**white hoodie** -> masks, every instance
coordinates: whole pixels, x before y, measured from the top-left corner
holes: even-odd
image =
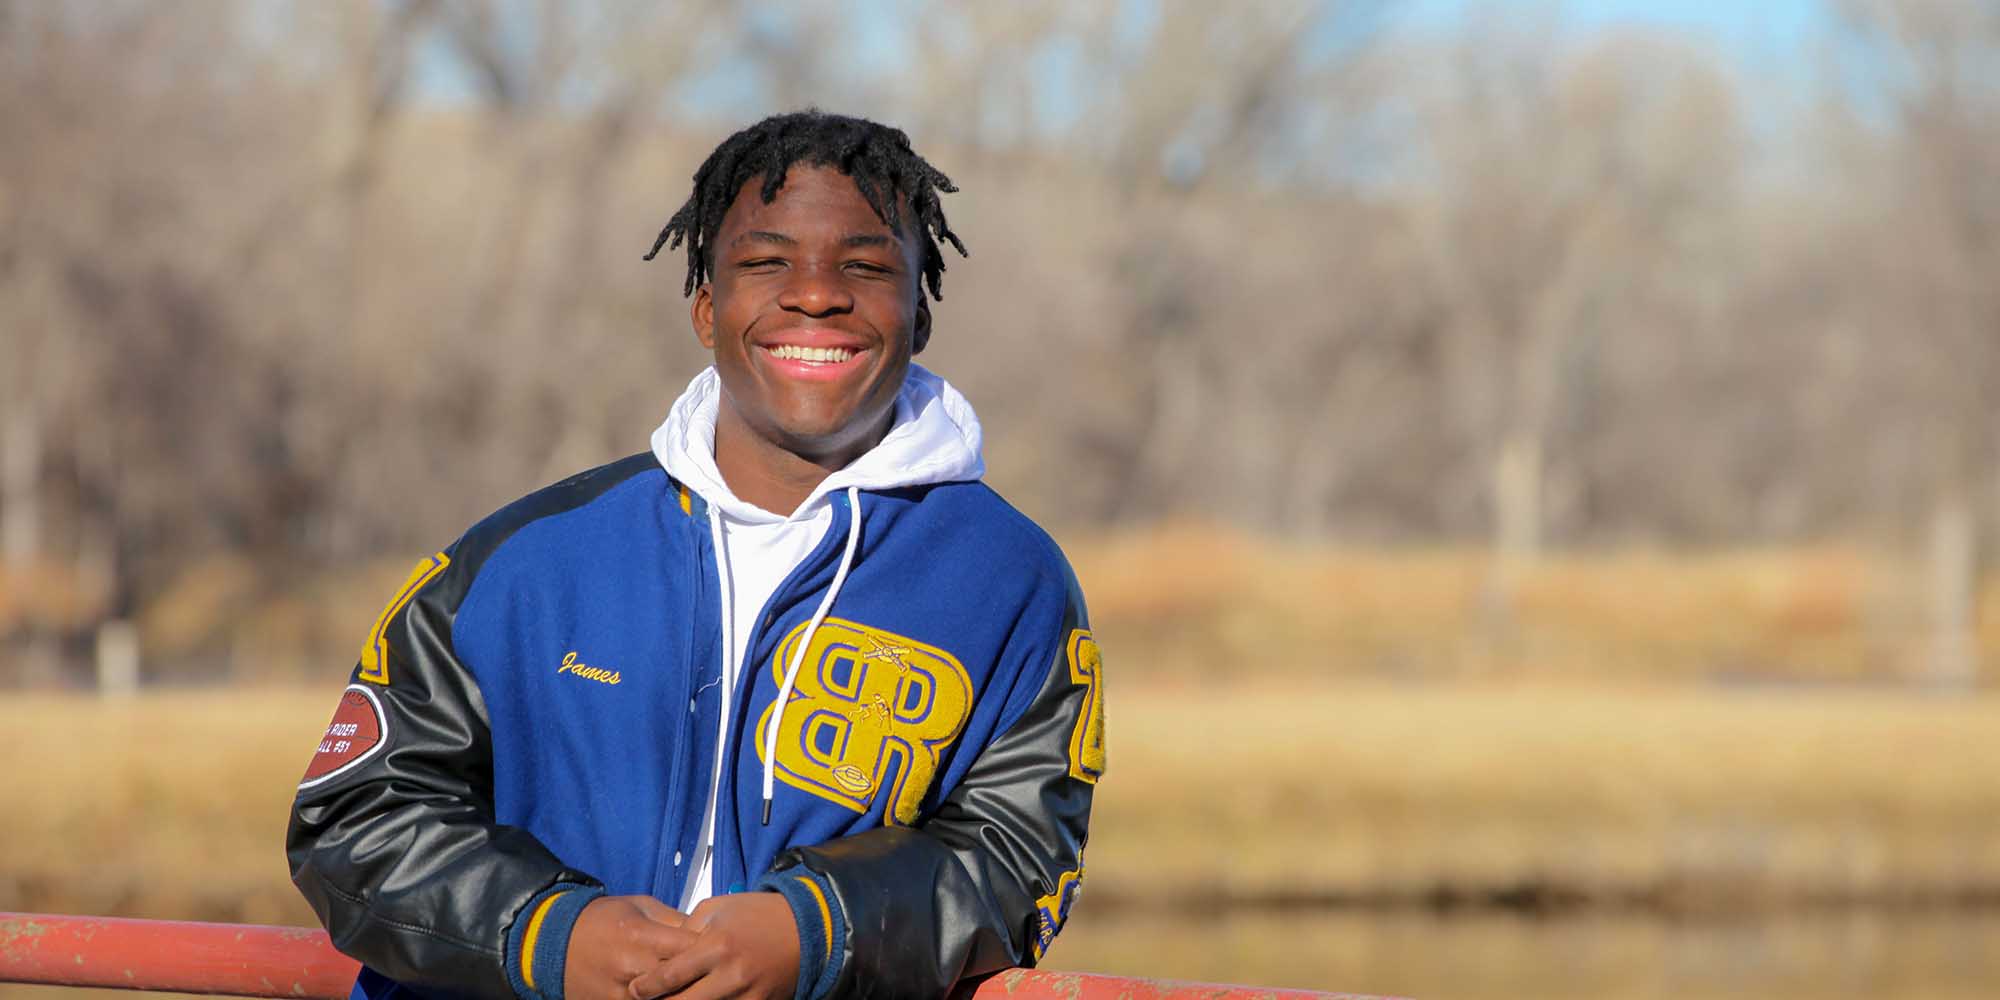
[[[710,509],[712,535],[716,541],[727,660],[722,665],[723,719],[738,696],[751,629],[737,623],[751,623],[789,572],[816,547],[832,525],[832,494],[852,488],[878,490],[979,479],[984,473],[981,426],[968,401],[944,379],[913,363],[898,394],[892,427],[879,444],[827,478],[788,516],[770,512],[737,498],[724,481],[714,458],[714,438],[720,398],[719,375],[712,366],[695,376],[651,439],[653,453],[669,474],[705,500]],[[713,893],[711,853],[715,812],[726,740],[719,739],[695,872],[680,904],[685,913]]]

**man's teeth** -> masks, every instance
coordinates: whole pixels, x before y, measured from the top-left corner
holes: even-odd
[[[769,348],[770,353],[777,358],[820,363],[840,363],[849,360],[856,352],[843,348],[820,348],[791,345],[777,345]]]

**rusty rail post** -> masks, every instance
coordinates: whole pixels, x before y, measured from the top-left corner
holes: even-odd
[[[0,912],[0,982],[309,1000],[346,1000],[359,966],[335,950],[324,932],[316,929],[138,919]],[[971,994],[972,1000],[1377,1000],[1357,995],[1192,983],[1017,968],[985,978]]]

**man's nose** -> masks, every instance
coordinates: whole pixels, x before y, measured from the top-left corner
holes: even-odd
[[[780,296],[779,305],[783,308],[813,316],[821,316],[852,311],[853,298],[838,274],[819,268],[805,267],[796,269]]]

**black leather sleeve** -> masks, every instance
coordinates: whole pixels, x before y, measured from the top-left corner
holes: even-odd
[[[835,929],[827,989],[801,991],[843,997],[944,998],[961,979],[1036,962],[1052,940],[1080,883],[1092,792],[1103,767],[1101,667],[1094,642],[1074,605],[1064,620],[1064,639],[1035,698],[1020,719],[982,751],[972,768],[931,817],[915,828],[887,827],[782,854],[772,871],[777,876],[796,875],[802,868],[831,890]]]
[[[558,882],[594,887],[595,879],[567,868],[529,833],[494,822],[490,734],[486,710],[473,676],[453,650],[451,619],[471,582],[477,559],[466,559],[419,583],[401,608],[392,602],[370,643],[350,692],[379,704],[381,747],[341,769],[300,786],[287,832],[287,853],[293,879],[341,951],[400,982],[463,996],[514,997],[504,955],[507,931],[527,902]],[[452,560],[455,549],[434,558]]]

